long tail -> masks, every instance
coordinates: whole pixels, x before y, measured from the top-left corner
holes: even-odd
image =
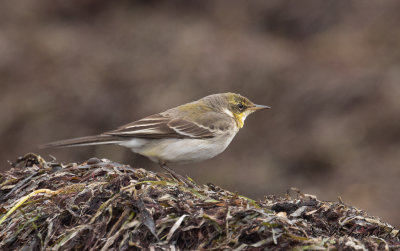
[[[94,136],[89,136],[70,139],[63,140],[52,142],[42,145],[38,146],[41,148],[57,148],[66,147],[83,146],[94,145],[111,144],[115,144],[119,142],[121,142],[121,138],[115,136],[109,135],[96,135]]]

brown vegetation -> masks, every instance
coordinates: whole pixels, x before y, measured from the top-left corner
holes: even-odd
[[[81,164],[59,164],[55,160],[48,162],[34,154],[28,154],[13,163],[14,168],[0,176],[0,250],[136,250],[143,249],[158,250],[165,249],[176,250],[201,249],[214,250],[263,250],[267,248],[271,250],[324,250],[330,248],[337,250],[392,250],[400,248],[399,231],[362,211],[341,202],[325,202],[317,200],[315,196],[306,195],[294,190],[294,195],[281,198],[266,196],[263,200],[256,201],[209,184],[196,188],[190,188],[163,175],[117,163],[109,160],[93,158]]]

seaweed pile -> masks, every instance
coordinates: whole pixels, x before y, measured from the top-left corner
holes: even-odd
[[[0,176],[0,250],[136,250],[264,250],[265,248],[273,250],[391,250],[400,249],[400,240],[399,231],[388,224],[340,201],[334,202],[319,201],[315,196],[302,194],[298,191],[293,191],[285,197],[266,196],[262,201],[255,201],[211,184],[189,187],[166,175],[135,168],[104,159],[93,158],[81,164],[60,164],[54,160],[46,161],[36,154],[28,154],[12,163],[13,168]]]

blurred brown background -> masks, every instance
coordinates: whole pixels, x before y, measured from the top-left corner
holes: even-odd
[[[100,133],[136,119],[215,93],[231,91],[239,93],[258,103],[272,106],[273,110],[258,112],[248,118],[243,129],[224,153],[213,159],[194,165],[174,167],[178,172],[189,175],[201,183],[210,182],[255,198],[268,194],[284,194],[289,187],[296,187],[307,193],[315,194],[324,200],[335,200],[339,195],[347,203],[368,211],[399,227],[400,133],[400,1],[384,1],[295,1],[172,1],[38,0],[2,1],[0,8],[0,170],[9,169],[6,160],[13,160],[27,152],[37,152],[45,156],[51,154],[61,161],[83,161],[93,156],[108,158],[135,166],[160,171],[157,165],[120,147],[88,147],[38,151],[37,144],[61,139]]]

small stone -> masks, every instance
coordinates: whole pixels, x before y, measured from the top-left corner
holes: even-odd
[[[101,160],[95,157],[92,158],[91,158],[87,161],[87,165],[93,165],[101,162]]]

